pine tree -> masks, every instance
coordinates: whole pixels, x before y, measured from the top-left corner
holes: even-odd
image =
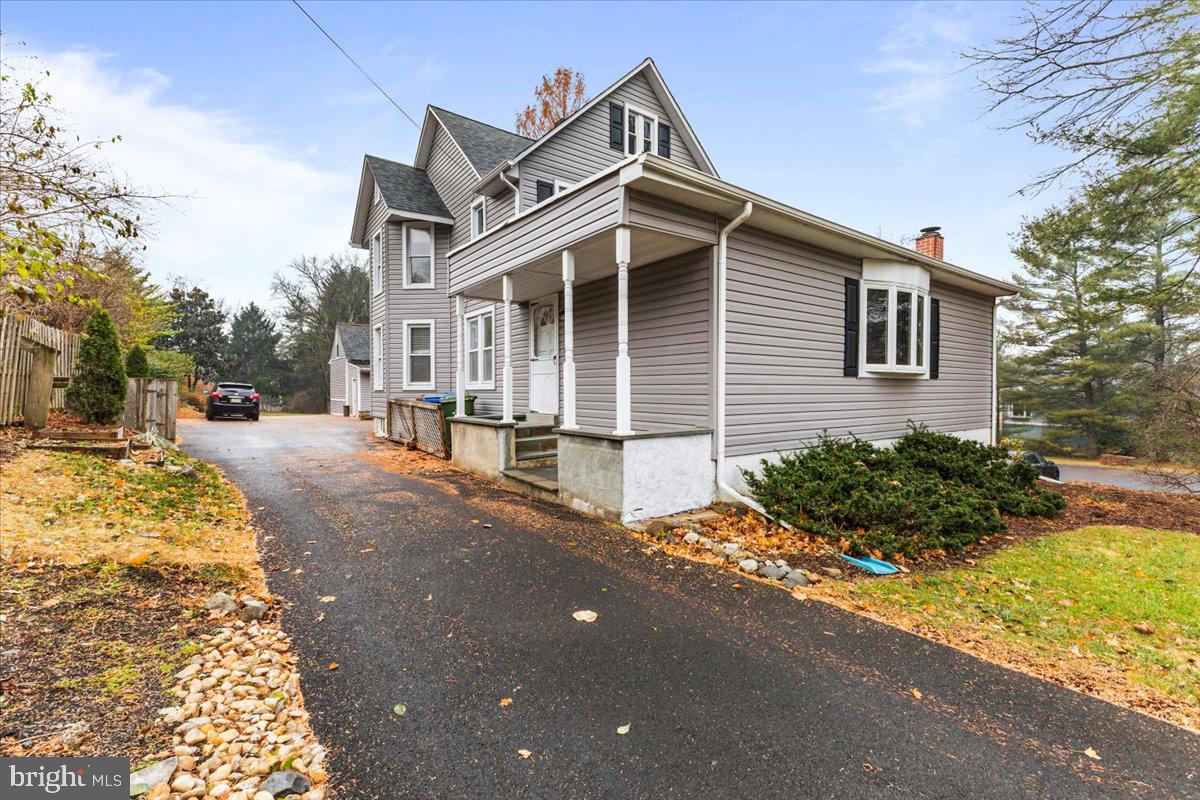
[[[88,319],[76,358],[76,372],[66,391],[67,406],[85,422],[107,424],[117,421],[123,413],[126,393],[126,374],[117,333],[107,312],[99,308]]]
[[[197,378],[212,381],[219,380],[225,365],[225,353],[228,343],[225,328],[227,316],[225,310],[205,291],[197,286],[187,289],[178,285],[170,291],[169,300],[173,308],[172,330],[155,341],[157,346],[187,354],[194,359]]]
[[[275,323],[259,306],[252,302],[235,313],[232,320],[229,346],[227,352],[227,377],[231,380],[251,382],[262,394],[277,395],[282,381],[283,364],[278,351],[281,334],[277,331]]]
[[[134,345],[126,357],[125,366],[126,376],[130,378],[144,378],[149,376],[149,363],[145,352],[140,345]]]

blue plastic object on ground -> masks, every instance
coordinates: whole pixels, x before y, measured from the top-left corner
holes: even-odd
[[[875,575],[888,575],[900,572],[900,568],[887,562],[878,559],[867,557],[851,557],[843,554],[839,554],[841,558]]]

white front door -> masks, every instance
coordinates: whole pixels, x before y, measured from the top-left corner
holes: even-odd
[[[357,416],[359,409],[359,393],[358,370],[348,368],[346,373],[347,381],[346,391],[347,403],[350,407],[350,412],[351,416]]]
[[[530,388],[529,411],[533,413],[558,414],[558,301],[557,294],[530,304]]]

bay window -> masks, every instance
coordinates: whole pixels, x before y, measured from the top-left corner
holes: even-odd
[[[865,312],[865,323],[862,328],[861,361],[864,372],[920,376],[928,373],[926,361],[930,306],[928,272],[917,266],[865,260],[861,292],[861,305]]]

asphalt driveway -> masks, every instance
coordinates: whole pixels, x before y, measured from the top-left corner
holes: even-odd
[[[316,732],[331,751],[333,780],[343,798],[1005,798],[1200,798],[1200,737],[816,602],[798,602],[782,591],[750,582],[740,591],[732,573],[647,552],[621,529],[508,493],[466,475],[414,476],[390,472],[368,457],[379,447],[367,424],[333,417],[264,417],[260,423],[185,421],[179,427],[187,451],[221,465],[245,492],[263,533],[260,544],[272,591],[291,602],[283,620],[300,656],[304,690]],[[580,608],[599,613],[592,625],[571,619]]]
[[[1060,477],[1063,481],[1099,483],[1122,488],[1177,493],[1184,493],[1184,489],[1180,487],[1169,487],[1156,484],[1143,472],[1137,469],[1093,465],[1060,463]]]

